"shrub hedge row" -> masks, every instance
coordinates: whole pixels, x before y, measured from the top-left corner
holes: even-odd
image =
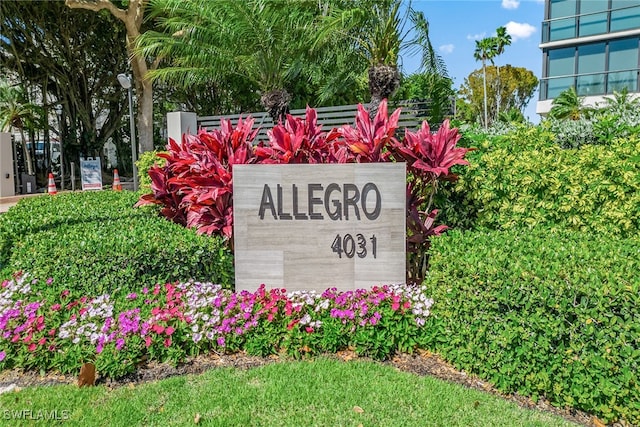
[[[426,280],[427,294],[436,301],[426,327],[427,345],[460,368],[492,381],[501,391],[535,397],[544,396],[557,406],[579,408],[607,421],[623,418],[635,425],[640,425],[640,280],[640,239],[567,230],[551,231],[539,228],[528,230],[488,231],[453,231],[432,240],[430,273]]]
[[[130,192],[91,192],[63,193],[52,197],[47,195],[25,199],[0,217],[0,266],[4,278],[19,270],[27,271],[35,277],[52,278],[59,283],[73,284],[75,288],[93,294],[131,287],[137,290],[140,286],[191,279],[211,281],[231,288],[233,284],[233,258],[221,238],[202,236],[158,216],[154,207],[132,208],[141,194]]]
[[[441,194],[442,219],[446,224],[467,229],[481,227],[492,229],[509,229],[542,226],[597,232],[611,232],[625,236],[636,234],[640,229],[640,136],[624,140],[618,139],[609,145],[587,146],[577,149],[561,149],[553,141],[553,135],[542,127],[520,129],[507,135],[465,141],[478,149],[468,155],[471,166],[459,169],[460,179]]]

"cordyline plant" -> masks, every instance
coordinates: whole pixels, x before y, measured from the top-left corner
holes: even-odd
[[[470,164],[464,158],[469,149],[456,146],[461,137],[457,128],[450,128],[449,120],[445,120],[436,133],[432,133],[429,125],[425,120],[417,133],[405,128],[405,136],[402,142],[394,141],[392,149],[397,160],[404,160],[407,164],[407,168],[411,175],[411,180],[408,184],[407,191],[407,255],[408,259],[407,274],[407,282],[420,283],[425,276],[428,263],[427,253],[431,236],[442,234],[449,227],[442,225],[433,227],[439,210],[432,208],[433,198],[437,191],[439,181],[444,180],[454,181],[458,177],[450,171],[452,166]]]
[[[380,105],[373,119],[362,105],[358,105],[354,126],[348,125],[324,133],[317,121],[317,112],[308,106],[304,119],[287,115],[286,119],[267,132],[268,140],[253,146],[258,130],[251,130],[254,122],[251,117],[239,121],[234,130],[229,120],[222,120],[220,129],[209,131],[202,130],[196,135],[184,135],[182,145],[170,139],[167,154],[158,154],[168,161],[165,167],[152,167],[149,172],[152,182],[152,194],[142,196],[137,205],[155,203],[163,205],[162,214],[168,218],[183,225],[196,228],[199,233],[220,234],[232,241],[233,226],[232,169],[233,164],[254,163],[276,164],[299,163],[365,163],[395,161],[406,161],[410,179],[407,189],[408,263],[407,282],[417,283],[421,281],[426,270],[426,251],[431,236],[440,234],[446,230],[446,226],[435,226],[437,211],[430,208],[440,180],[451,180],[457,177],[449,171],[452,166],[469,164],[463,159],[469,149],[455,147],[460,137],[457,129],[451,129],[448,120],[433,134],[427,122],[416,132],[405,129],[404,139],[398,140],[395,136],[401,110],[397,109],[389,116],[386,99]]]
[[[259,130],[252,130],[254,121],[251,117],[244,120],[240,118],[234,130],[230,120],[221,120],[220,128],[212,131],[200,130],[197,135],[184,135],[182,144],[178,144],[173,140],[169,139],[168,153],[161,153],[157,156],[167,159],[165,167],[154,166],[149,171],[152,194],[143,195],[135,206],[153,203],[163,205],[162,214],[166,217],[185,226],[196,228],[198,232],[210,235],[216,233],[231,239],[233,227],[232,192],[232,165],[251,163],[255,161],[253,142]]]

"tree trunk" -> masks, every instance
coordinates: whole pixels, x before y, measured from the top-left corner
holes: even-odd
[[[369,87],[371,99],[368,109],[371,116],[375,115],[382,100],[390,98],[396,91],[400,84],[400,75],[397,67],[386,65],[374,65],[369,68]]]
[[[289,112],[289,104],[291,97],[289,93],[284,89],[274,89],[261,96],[261,103],[267,111],[273,121],[274,125],[279,122],[283,122],[286,120],[286,116]]]
[[[20,131],[22,142],[22,144],[25,156],[25,162],[28,176],[29,175],[34,175],[32,158],[31,153],[27,146],[27,140],[25,137],[24,129],[20,127]]]
[[[138,135],[139,146],[138,149],[138,153],[150,151],[154,150],[153,135],[153,88],[151,83],[147,80],[143,80],[140,90],[137,91],[139,97],[138,102],[139,109],[137,113]]]
[[[97,12],[106,8],[114,16],[123,22],[127,31],[126,43],[127,51],[130,57],[138,102],[138,130],[139,152],[153,151],[153,92],[152,83],[146,78],[149,70],[157,67],[157,61],[149,67],[144,58],[134,52],[135,40],[141,35],[141,31],[145,9],[149,0],[130,0],[126,10],[119,8],[109,0],[65,0],[66,5],[71,8],[79,8],[91,10]]]
[[[486,76],[486,64],[484,58],[483,61],[483,86],[484,114],[484,128],[486,129],[488,125],[487,112],[487,97]]]

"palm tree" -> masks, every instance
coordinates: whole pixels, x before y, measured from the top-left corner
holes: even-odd
[[[400,52],[406,49],[419,50],[422,55],[422,68],[431,71],[436,71],[447,77],[444,63],[435,52],[429,38],[429,25],[423,13],[413,10],[410,3],[406,5],[406,9],[402,10],[403,0],[360,0],[345,2],[342,7],[336,6],[324,18],[314,46],[321,45],[328,39],[335,41],[335,36],[341,39],[343,49],[356,51],[368,64],[369,91],[370,95],[369,111],[375,114],[381,101],[392,96],[400,86],[400,72],[398,66]],[[409,31],[404,28],[410,22],[415,35],[409,39]]]
[[[157,79],[182,87],[214,81],[223,82],[231,76],[248,79],[259,89],[261,102],[275,122],[283,119],[288,111],[291,98],[288,88],[301,72],[303,59],[308,52],[309,42],[313,29],[313,7],[304,2],[286,2],[282,0],[253,0],[212,2],[208,0],[157,0],[152,2],[152,7],[162,32],[148,31],[139,38],[138,49],[145,57],[163,57],[165,66],[149,73],[150,79]]]
[[[27,139],[24,130],[36,128],[40,117],[40,107],[34,104],[29,103],[25,92],[23,88],[19,86],[11,86],[5,81],[0,81],[0,131],[9,131],[13,128],[19,129],[21,136],[21,140],[25,156],[25,161],[27,169],[27,174],[34,175],[31,153],[27,146]]]
[[[587,117],[593,112],[593,108],[584,105],[584,98],[579,97],[574,87],[570,87],[558,95],[558,97],[553,100],[551,109],[548,115],[552,118],[561,120],[566,119],[577,120],[584,116]]]
[[[604,103],[602,107],[608,110],[616,113],[621,114],[628,111],[637,111],[640,106],[640,98],[635,98],[628,94],[628,87],[624,87],[621,92],[614,91],[613,95],[604,97]]]
[[[493,66],[493,59],[496,55],[497,50],[496,39],[493,37],[476,40],[476,48],[474,52],[474,59],[482,61],[483,73],[483,84],[484,116],[484,126],[486,130],[488,125],[487,106],[486,70],[486,61],[489,60]]]
[[[507,32],[506,27],[502,26],[497,28],[496,33],[495,39],[496,45],[496,51],[495,55],[496,57],[504,53],[505,47],[511,45],[512,38]],[[501,93],[500,92],[501,85],[500,84],[500,67],[497,66],[498,85],[497,98],[497,114],[501,113],[500,112]]]

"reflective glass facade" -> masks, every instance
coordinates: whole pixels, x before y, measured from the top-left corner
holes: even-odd
[[[547,0],[545,10],[545,20],[542,25],[543,75],[541,81],[540,100],[552,99],[571,86],[575,87],[580,96],[589,96],[610,94],[626,87],[631,92],[639,92],[640,66],[640,0]]]

